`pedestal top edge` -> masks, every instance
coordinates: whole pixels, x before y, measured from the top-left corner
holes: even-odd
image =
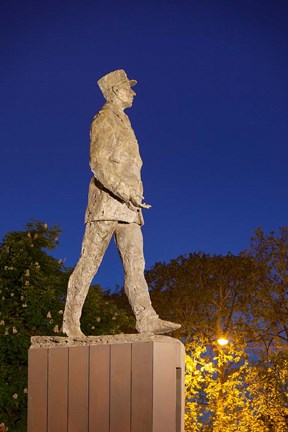
[[[149,334],[119,334],[115,335],[89,336],[81,338],[66,337],[56,336],[32,336],[30,349],[41,348],[63,347],[80,346],[102,345],[109,344],[140,343],[151,342],[174,344],[178,344],[182,345],[181,341],[177,339],[168,336]]]

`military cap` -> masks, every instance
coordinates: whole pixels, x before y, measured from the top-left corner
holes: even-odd
[[[111,93],[112,88],[119,85],[128,83],[131,87],[135,85],[138,82],[135,80],[129,80],[127,76],[127,75],[123,69],[119,70],[117,70],[110,73],[104,76],[97,81],[97,83],[99,86],[105,98],[107,99]]]

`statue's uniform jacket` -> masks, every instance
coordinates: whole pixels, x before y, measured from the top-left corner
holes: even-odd
[[[90,166],[94,175],[89,185],[88,204],[85,216],[85,223],[96,221],[116,221],[130,223],[135,222],[140,225],[144,224],[141,209],[134,207],[130,201],[131,197],[142,196],[143,192],[143,188],[141,180],[141,173],[142,161],[139,152],[138,143],[128,117],[124,112],[111,102],[107,102],[93,119],[90,131]]]

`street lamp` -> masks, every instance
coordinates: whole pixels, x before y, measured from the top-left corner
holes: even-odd
[[[223,346],[227,345],[229,341],[225,338],[223,337],[217,339],[217,343],[221,346]]]

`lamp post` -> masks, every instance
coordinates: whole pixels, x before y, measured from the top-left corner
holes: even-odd
[[[218,365],[218,374],[220,383],[220,387],[217,399],[217,413],[216,411],[217,424],[216,431],[219,432],[223,430],[224,414],[224,397],[223,388],[225,381],[224,365],[223,348],[229,343],[228,339],[224,336],[222,335],[217,338],[217,343],[220,347],[221,348],[217,349],[218,353],[218,357],[217,361]]]

